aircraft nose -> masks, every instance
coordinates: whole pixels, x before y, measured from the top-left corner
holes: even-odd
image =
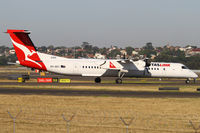
[[[197,74],[193,72],[192,77],[194,78],[198,78],[198,75]]]

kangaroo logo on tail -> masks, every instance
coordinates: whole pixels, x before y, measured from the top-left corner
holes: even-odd
[[[25,56],[25,61],[29,61],[36,64],[41,67],[42,67],[39,63],[29,58],[30,57],[34,54],[36,54],[36,51],[30,50],[26,47],[18,43],[13,40],[12,41],[12,37],[11,39],[12,43],[17,47],[23,51]]]

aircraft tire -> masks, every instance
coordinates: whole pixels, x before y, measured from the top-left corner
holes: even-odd
[[[122,79],[119,78],[115,80],[117,84],[122,84]]]
[[[101,79],[102,78],[99,77],[95,78],[95,83],[101,83]]]
[[[191,81],[187,79],[185,82],[187,84],[191,83],[189,82]]]

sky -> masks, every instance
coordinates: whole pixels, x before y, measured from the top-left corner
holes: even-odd
[[[48,45],[72,47],[73,46],[80,46],[84,42],[88,42],[92,45],[100,47],[114,45],[122,48],[127,46],[138,47],[142,47],[148,42],[152,42],[154,46],[163,46],[168,44],[178,46],[195,45],[200,47],[200,0],[31,0],[0,0],[0,45],[12,46],[8,35],[3,33],[8,29],[26,29],[31,31],[31,38],[36,46],[50,46]]]

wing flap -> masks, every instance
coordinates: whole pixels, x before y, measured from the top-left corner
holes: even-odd
[[[95,77],[99,77],[103,75],[101,74],[82,74],[82,76],[86,76]]]

